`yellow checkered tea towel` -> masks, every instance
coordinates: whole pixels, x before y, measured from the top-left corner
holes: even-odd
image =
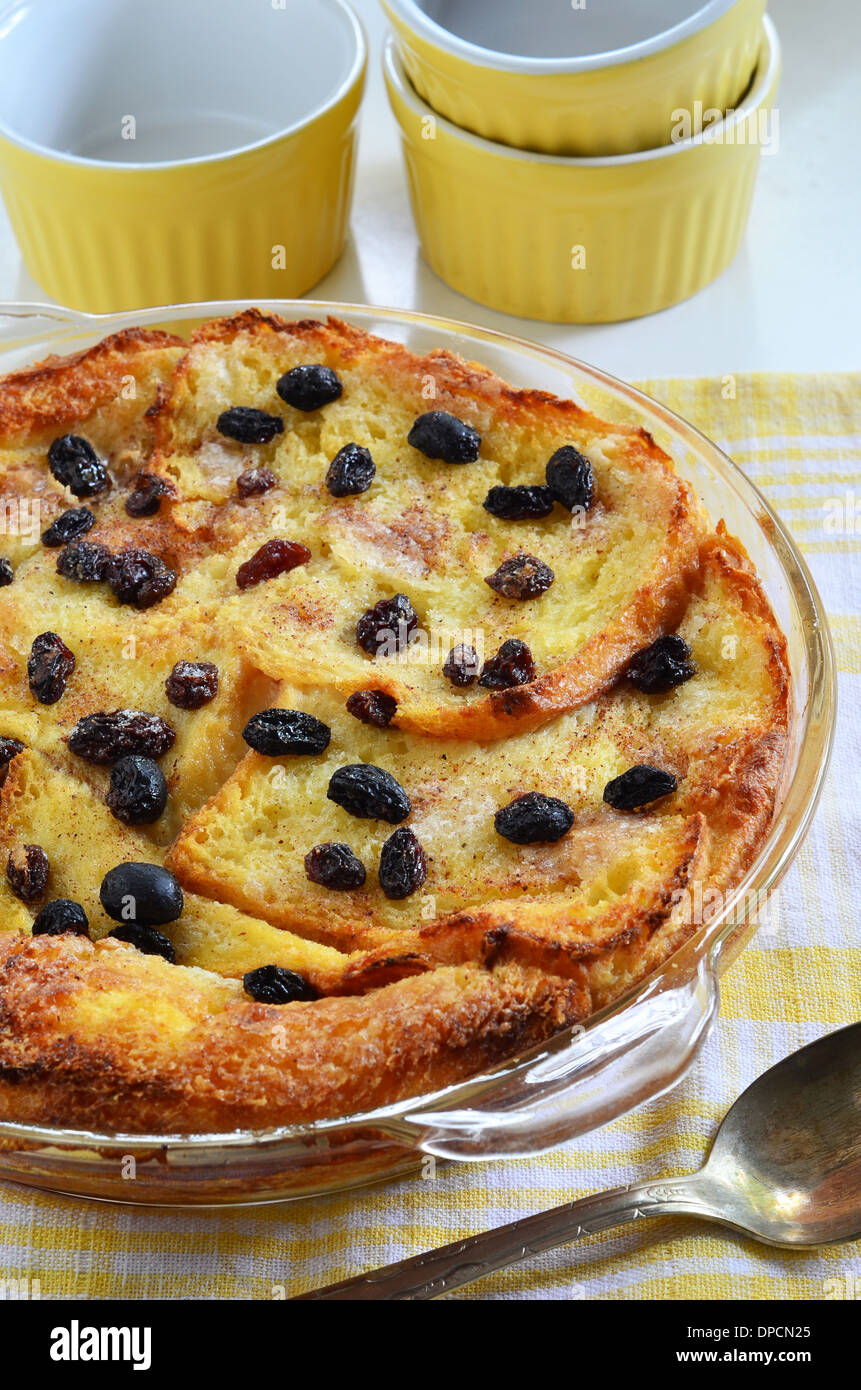
[[[596,1190],[639,1179],[696,1169],[720,1118],[746,1084],[784,1055],[861,1015],[861,960],[858,904],[861,900],[861,516],[861,375],[764,375],[738,376],[733,400],[716,380],[650,381],[644,387],[715,439],[769,497],[801,543],[830,614],[839,667],[840,705],[837,752],[817,820],[779,894],[778,909],[725,978],[720,1018],[690,1074],[672,1094],[595,1133],[537,1158],[504,1163],[441,1166],[434,1181],[417,1178],[374,1189],[276,1207],[209,1213],[176,1213],[107,1207],[10,1190],[0,1191],[0,1280],[38,1280],[41,1297],[279,1298],[389,1262]],[[861,1253],[855,1244],[793,1254],[766,1248],[733,1234],[685,1219],[667,1218],[603,1233],[494,1276],[461,1292],[461,1298],[523,1299],[838,1298],[861,1293]]]

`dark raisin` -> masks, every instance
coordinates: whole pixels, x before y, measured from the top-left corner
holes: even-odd
[[[182,913],[184,902],[182,889],[173,874],[160,865],[141,862],[124,862],[107,872],[100,887],[100,901],[107,915],[119,922],[159,925],[177,920]]]
[[[361,722],[372,727],[383,728],[389,726],[397,711],[397,700],[382,690],[363,690],[352,693],[346,702],[347,711]]]
[[[303,364],[290,370],[279,379],[276,386],[277,393],[285,402],[296,409],[306,412],[317,410],[339,398],[343,391],[343,386],[335,372],[330,368],[322,364]]]
[[[215,663],[179,661],[174,666],[165,683],[166,696],[172,705],[184,710],[197,710],[216,697],[219,687],[219,678],[218,669]]]
[[[237,571],[236,580],[238,588],[243,590],[286,573],[310,560],[311,551],[300,543],[275,538],[264,543],[249,560],[242,564]]]
[[[303,976],[287,968],[272,964],[262,966],[248,972],[243,977],[243,986],[246,993],[257,1002],[273,1005],[282,1005],[299,1001],[312,1001],[319,997],[318,992]]]
[[[28,676],[30,690],[39,702],[47,705],[56,703],[65,692],[67,681],[76,668],[76,658],[56,633],[48,631],[37,636],[33,641],[28,662]]]
[[[280,417],[258,409],[238,406],[228,409],[219,415],[216,426],[217,430],[227,438],[248,444],[268,444],[278,435],[284,433],[284,421]]]
[[[500,835],[516,844],[549,843],[557,841],[569,831],[574,823],[574,815],[570,807],[562,800],[531,791],[518,797],[495,814],[494,825]]]
[[[547,485],[554,498],[570,511],[577,509],[589,510],[594,498],[594,474],[591,462],[572,446],[566,445],[557,450],[546,465],[545,473]]]
[[[359,646],[372,656],[386,656],[395,655],[407,649],[411,635],[418,627],[418,617],[410,600],[406,595],[399,593],[392,598],[380,600],[374,606],[363,613],[356,624],[356,639]]]
[[[478,460],[481,441],[481,437],[475,429],[448,412],[436,410],[423,414],[416,419],[408,434],[408,443],[429,458],[438,459],[451,464],[462,464]]]
[[[161,956],[171,964],[176,964],[176,955],[174,945],[167,936],[152,926],[135,921],[127,921],[108,932],[109,937],[131,945],[144,954]]]
[[[549,487],[542,485],[521,485],[511,486],[497,485],[490,489],[483,504],[485,510],[495,517],[505,520],[522,520],[543,518],[551,513],[555,504],[555,499]]]
[[[343,766],[335,772],[329,782],[327,797],[356,818],[381,819],[397,825],[411,813],[411,803],[407,794],[391,773],[369,763]]]
[[[58,548],[84,535],[95,525],[96,519],[95,514],[87,507],[68,509],[57,517],[42,535],[42,544],[49,548]]]
[[[32,932],[33,936],[44,935],[54,936],[69,933],[89,937],[89,922],[83,907],[75,901],[66,899],[56,899],[46,904],[37,915],[33,923]]]
[[[177,575],[161,558],[142,549],[127,549],[112,557],[107,572],[107,582],[120,603],[133,605],[139,609],[147,609],[160,602],[172,592],[176,585]]]
[[[0,587],[4,587],[9,585],[13,582],[14,576],[13,568],[10,560],[5,557],[0,557]]]
[[[115,818],[125,824],[134,825],[152,824],[159,819],[165,809],[168,791],[166,779],[157,764],[151,759],[136,755],[128,755],[120,759],[111,766],[109,791],[106,796],[106,804]]]
[[[112,557],[107,547],[97,542],[78,541],[64,546],[57,559],[56,570],[59,575],[72,581],[81,583],[90,582],[103,582],[107,576]]]
[[[25,745],[17,739],[9,737],[0,737],[0,788],[4,785],[7,777],[11,760],[24,750]]]
[[[66,434],[52,442],[48,454],[49,467],[54,478],[78,497],[92,496],[104,490],[109,480],[106,465],[100,461],[91,443],[84,438],[73,434]]]
[[[520,552],[514,556],[502,562],[495,572],[486,578],[485,582],[496,592],[503,596],[520,600],[534,599],[547,591],[554,581],[555,575],[551,568],[539,559],[524,552]]]
[[[374,461],[369,450],[355,443],[349,443],[340,449],[330,464],[325,479],[327,490],[336,497],[361,494],[369,489],[375,475],[376,469]]]
[[[325,842],[316,846],[305,855],[304,864],[307,877],[310,881],[332,890],[347,891],[362,887],[366,879],[366,869],[347,843]]]
[[[534,660],[528,645],[518,638],[511,638],[502,643],[497,653],[486,661],[482,668],[479,683],[482,687],[494,690],[508,689],[530,683],[535,678],[536,670]]]
[[[137,755],[153,759],[161,758],[173,745],[176,735],[171,726],[159,716],[132,709],[122,709],[111,712],[97,712],[80,719],[68,736],[68,746],[71,752],[89,762],[101,765],[108,765],[127,755]]]
[[[379,881],[386,898],[397,900],[408,897],[424,884],[428,873],[428,863],[426,853],[412,830],[408,827],[400,827],[382,845],[379,867]]]
[[[166,481],[152,473],[142,472],[137,475],[134,488],[125,501],[125,511],[130,517],[139,518],[155,515],[160,509],[162,497],[170,494],[170,489]]]
[[[20,900],[28,904],[37,902],[44,897],[49,878],[50,870],[48,856],[39,845],[25,844],[14,848],[9,854],[6,867],[6,876],[12,891]]]
[[[270,708],[260,712],[251,718],[243,730],[242,737],[249,746],[257,752],[267,756],[300,755],[308,756],[320,754],[328,747],[331,737],[331,730],[326,724],[306,712],[279,708]]]
[[[452,646],[442,669],[444,675],[455,687],[465,688],[473,684],[477,680],[479,672],[479,662],[477,653],[471,645],[459,643]]]
[[[692,659],[691,649],[685,640],[677,634],[669,634],[659,638],[650,645],[637,652],[628,665],[627,674],[634,686],[645,693],[654,694],[664,693],[692,678],[698,669]]]
[[[277,479],[274,473],[268,468],[261,467],[244,470],[237,478],[237,492],[240,499],[261,495],[274,488],[277,484]]]
[[[647,764],[637,764],[606,784],[603,794],[603,801],[615,809],[625,811],[634,810],[669,794],[675,791],[678,785],[676,777],[671,773]]]

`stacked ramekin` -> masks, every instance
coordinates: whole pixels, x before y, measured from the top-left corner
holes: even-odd
[[[745,231],[761,154],[777,152],[779,115],[774,106],[780,63],[778,37],[759,0],[583,0],[381,0],[394,28],[384,53],[385,80],[401,133],[414,213],[424,255],[449,286],[490,307],[513,315],[562,322],[607,322],[648,314],[689,297],[720,274],[735,256]]]

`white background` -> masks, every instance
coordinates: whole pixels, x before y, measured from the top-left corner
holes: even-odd
[[[823,370],[858,369],[861,338],[861,163],[859,159],[858,108],[861,95],[861,0],[770,0],[769,8],[783,43],[779,153],[763,158],[749,233],[736,261],[714,284],[683,305],[644,319],[615,325],[557,326],[495,314],[445,287],[420,257],[409,207],[396,127],[388,105],[379,69],[386,22],[377,0],[350,0],[366,26],[371,52],[361,127],[359,166],[351,238],[342,261],[311,294],[315,297],[417,309],[486,325],[552,344],[623,377],[714,374],[755,369]],[[4,214],[0,211],[0,299],[46,299],[26,273]]]

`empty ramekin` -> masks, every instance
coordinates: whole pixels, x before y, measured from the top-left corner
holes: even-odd
[[[29,272],[47,293],[70,306],[101,312],[186,300],[302,295],[331,268],[344,246],[351,195],[356,119],[364,81],[366,46],[362,28],[344,0],[181,0],[15,0],[0,7],[0,188]]]
[[[381,0],[397,33],[400,55],[413,86],[435,111],[458,126],[500,143],[551,154],[589,156],[621,154],[654,148],[671,141],[676,108],[725,110],[741,100],[756,66],[765,0],[611,0],[578,4],[569,0],[397,0]]]
[[[432,269],[455,290],[491,308],[518,316],[560,322],[602,322],[642,316],[687,298],[715,278],[736,255],[746,225],[762,148],[777,148],[777,112],[772,110],[780,68],[779,43],[772,22],[763,20],[760,61],[750,92],[740,107],[696,136],[645,153],[594,159],[563,158],[524,152],[477,137],[438,117],[412,90],[391,38],[387,42],[383,66],[390,100],[401,131],[413,210],[424,254]]]

